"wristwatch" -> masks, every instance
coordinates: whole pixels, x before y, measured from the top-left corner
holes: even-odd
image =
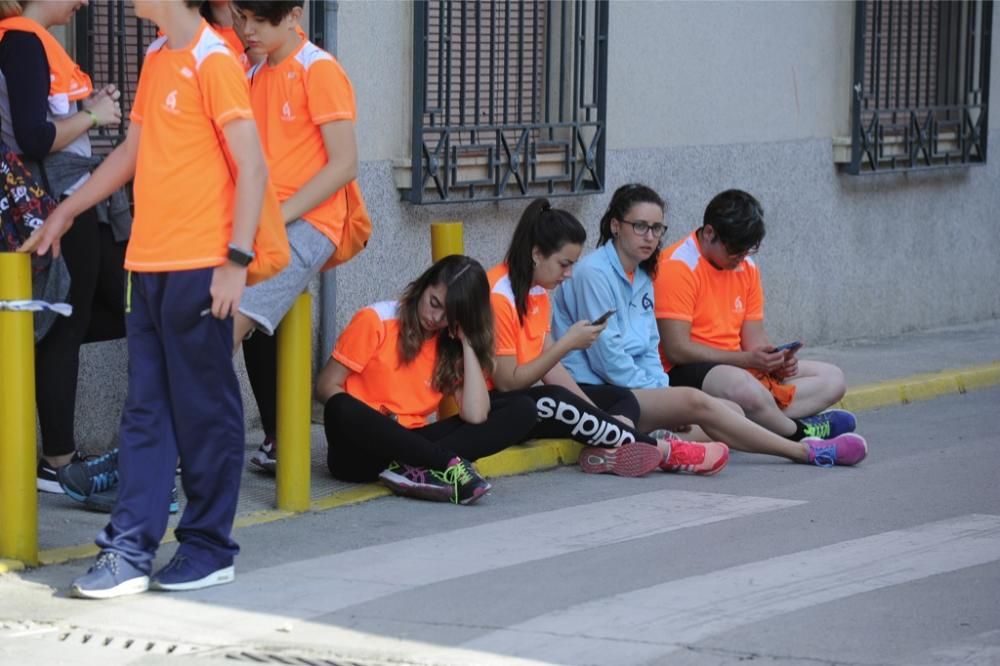
[[[233,244],[228,244],[228,260],[242,267],[247,267],[253,261],[254,253],[243,249]]]

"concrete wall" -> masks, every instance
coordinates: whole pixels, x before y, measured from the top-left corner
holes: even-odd
[[[638,179],[660,191],[668,201],[669,242],[699,225],[706,202],[720,190],[736,186],[756,194],[765,207],[769,233],[760,255],[767,296],[767,325],[772,337],[820,344],[1000,317],[1000,264],[995,255],[1000,243],[1000,123],[989,135],[993,154],[987,166],[922,173],[854,177],[841,174],[833,162],[831,138],[849,133],[849,91],[853,28],[851,3],[660,3],[612,2],[610,23],[607,193],[558,200],[557,204],[577,214],[596,239],[596,224],[615,186]],[[370,246],[360,257],[336,271],[338,322],[341,327],[358,307],[393,296],[430,262],[429,222],[440,219],[464,219],[466,251],[489,266],[501,259],[512,229],[527,202],[416,206],[401,201],[392,168],[409,156],[411,12],[408,2],[342,3],[339,12],[339,56],[354,81],[359,107],[360,180],[376,227]],[[112,343],[85,350],[78,414],[81,444],[99,449],[113,439],[124,388],[124,346]],[[992,84],[995,100],[1000,97],[1000,12],[994,17]]]

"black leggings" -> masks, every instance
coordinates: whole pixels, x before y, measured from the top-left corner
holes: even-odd
[[[639,404],[633,393],[627,389],[606,385],[580,385],[583,391],[594,404],[588,402],[562,386],[552,385],[540,385],[517,391],[491,393],[491,398],[494,402],[499,399],[524,396],[529,397],[536,406],[537,422],[525,439],[546,438],[568,438],[589,446],[615,447],[636,442],[655,444],[655,440],[615,419],[611,414],[624,416],[634,423],[639,421]]]
[[[75,449],[74,422],[79,364],[79,352],[81,344],[123,338],[125,334],[124,306],[125,280],[124,263],[125,243],[116,243],[109,225],[99,223],[94,209],[89,209],[76,218],[74,224],[61,240],[61,248],[71,279],[68,300],[73,309],[71,317],[57,317],[48,333],[36,346],[36,398],[44,455],[54,457],[72,453]]]
[[[455,456],[476,460],[528,439],[535,422],[535,404],[527,395],[503,396],[491,400],[491,409],[487,420],[480,424],[470,424],[455,416],[416,429],[408,429],[345,392],[330,397],[325,406],[325,429],[328,446],[328,466],[332,475],[341,480],[353,482],[372,482],[393,461],[416,466],[443,470]]]
[[[265,436],[272,439],[276,437],[277,418],[276,413],[277,352],[276,335],[267,335],[257,330],[249,339],[243,341],[242,348],[248,377],[254,397],[258,407]]]

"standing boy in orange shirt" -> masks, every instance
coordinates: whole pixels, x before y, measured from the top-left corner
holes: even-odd
[[[156,22],[163,35],[149,46],[140,77],[127,137],[79,191],[64,201],[23,249],[59,253],[59,240],[79,214],[134,177],[135,221],[124,264],[128,271],[126,318],[129,360],[129,387],[120,432],[119,497],[108,524],[96,539],[102,551],[89,571],[72,583],[72,595],[89,598],[110,598],[154,589],[188,590],[229,582],[234,578],[233,560],[239,549],[230,536],[239,492],[244,443],[242,401],[232,362],[233,319],[243,294],[268,174],[250,108],[249,92],[243,71],[225,43],[198,14],[199,0],[135,0],[136,15]],[[174,470],[179,457],[187,506],[175,532],[179,545],[173,560],[150,579],[154,556],[166,527]],[[225,141],[238,173],[234,184],[220,140]]]
[[[266,440],[250,459],[252,466],[272,473],[276,467],[276,347],[274,332],[278,324],[315,275],[330,266],[330,259],[340,242],[347,211],[346,185],[357,177],[354,92],[346,73],[331,55],[305,39],[300,27],[303,1],[235,1],[233,5],[251,57],[260,62],[249,71],[253,110],[292,249],[289,265],[276,277],[247,289],[236,319],[235,330],[237,346],[254,327],[266,334],[248,338],[243,346],[249,378],[260,410]]]

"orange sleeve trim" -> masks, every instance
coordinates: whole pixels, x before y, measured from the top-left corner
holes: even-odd
[[[210,256],[177,261],[163,262],[148,262],[138,261],[131,259],[126,259],[125,264],[125,268],[141,272],[167,272],[175,270],[189,270],[203,268],[215,267],[220,265],[225,262],[225,258],[218,256]]]
[[[508,348],[497,348],[495,354],[499,356],[516,356],[516,348]]]
[[[313,122],[317,124],[338,120],[354,120],[356,115],[352,112],[336,112],[319,115],[312,118]]]
[[[362,372],[363,368],[360,364],[348,358],[341,352],[335,349],[331,354],[332,357],[346,367],[356,373]]]
[[[763,321],[764,317],[762,315],[760,316],[749,316],[745,317],[745,321]]]
[[[693,316],[686,314],[668,311],[654,310],[654,316],[658,319],[671,319],[689,322],[693,322]]]
[[[237,108],[235,109],[228,110],[220,115],[216,122],[220,127],[236,119],[253,119],[253,114],[251,109]]]

